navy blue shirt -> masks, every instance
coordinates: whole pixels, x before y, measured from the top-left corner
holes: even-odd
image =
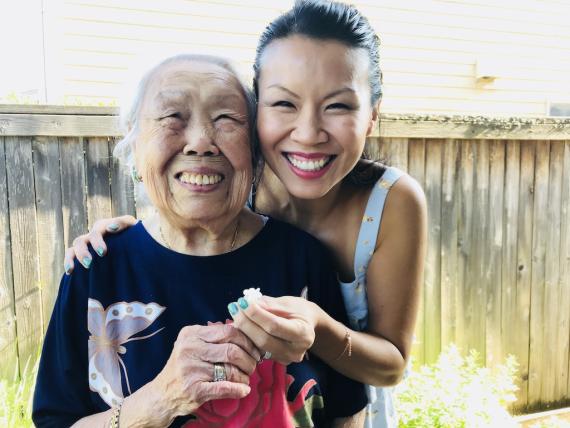
[[[263,294],[276,297],[285,295],[300,296],[307,285],[309,300],[314,301],[333,317],[346,324],[345,308],[328,255],[321,244],[310,235],[284,223],[269,219],[266,225],[250,242],[230,253],[205,257],[185,255],[169,250],[155,241],[140,222],[120,234],[107,237],[108,255],[102,258],[95,256],[89,271],[77,264],[73,274],[63,277],[43,348],[34,398],[33,419],[37,427],[61,427],[71,425],[80,418],[106,410],[156,377],[168,360],[179,331],[186,325],[205,325],[209,322],[228,322],[227,304],[238,299],[246,288],[260,288]],[[332,418],[352,415],[365,407],[367,400],[363,385],[338,374],[313,355],[308,360],[285,367],[271,360],[260,363],[250,380],[252,392],[242,400],[216,400],[205,404],[193,415],[177,418],[172,426],[198,427],[203,426],[263,426],[270,421],[275,426],[328,426]]]

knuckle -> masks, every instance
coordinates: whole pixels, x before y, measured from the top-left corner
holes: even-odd
[[[268,334],[274,335],[278,330],[278,326],[276,322],[274,321],[271,321],[267,322],[265,329],[266,330]]]
[[[181,341],[186,341],[188,340],[195,335],[195,326],[184,326],[180,331],[178,337]]]
[[[267,349],[269,345],[269,339],[264,335],[265,336],[261,336],[257,341],[258,347],[261,349],[267,350]]]
[[[236,345],[232,344],[228,344],[225,355],[228,362],[233,361],[237,359],[239,355],[239,349]]]

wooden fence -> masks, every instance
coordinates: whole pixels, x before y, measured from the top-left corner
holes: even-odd
[[[570,397],[569,357],[570,325],[570,120],[546,120],[383,116],[379,132],[368,141],[368,153],[410,172],[424,187],[428,199],[429,239],[422,307],[417,328],[414,355],[417,362],[433,362],[446,344],[455,343],[463,350],[476,349],[490,368],[512,353],[520,364],[517,408],[539,407],[567,401]],[[64,248],[98,218],[137,212],[132,184],[110,155],[119,135],[115,109],[0,106],[0,327],[1,375],[11,375],[15,364],[24,365],[28,356],[34,356],[47,326],[61,275]]]

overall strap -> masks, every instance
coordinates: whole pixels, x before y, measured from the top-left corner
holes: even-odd
[[[365,211],[360,229],[356,246],[354,264],[355,277],[357,278],[365,274],[368,265],[375,248],[385,202],[389,191],[393,185],[404,173],[400,170],[394,167],[388,167],[381,177],[375,184],[370,195]]]

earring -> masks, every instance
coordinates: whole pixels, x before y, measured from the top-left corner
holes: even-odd
[[[142,175],[141,177],[136,169],[135,165],[132,165],[131,170],[131,176],[133,180],[134,183],[141,183],[143,182]]]

